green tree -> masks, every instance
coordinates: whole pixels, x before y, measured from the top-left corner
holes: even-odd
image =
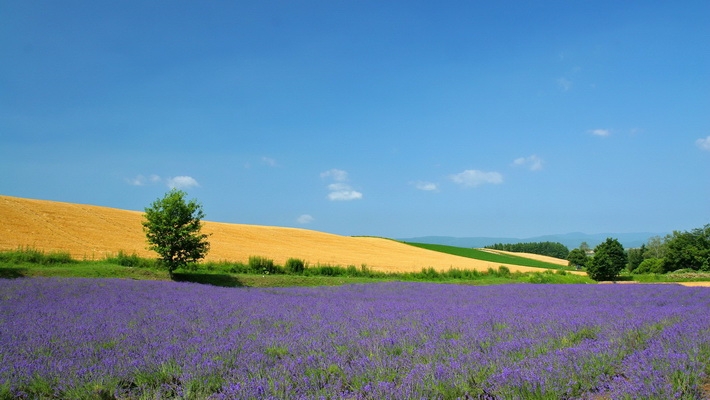
[[[606,241],[595,247],[595,253],[587,267],[587,272],[590,277],[596,281],[609,280],[613,280],[625,267],[627,263],[627,256],[622,245],[617,239],[607,238]]]
[[[664,271],[663,269],[664,261],[663,259],[655,258],[648,258],[643,260],[635,270],[634,273],[640,274],[657,273],[663,273]]]
[[[689,232],[674,232],[672,237],[666,243],[666,252],[664,260],[664,273],[687,268],[695,270],[710,271],[710,223],[702,228],[695,229]]]
[[[588,260],[587,254],[584,250],[577,248],[579,249],[574,249],[569,252],[567,259],[569,262],[568,266],[571,266],[583,268],[587,266]]]
[[[157,200],[145,209],[144,220],[142,224],[149,244],[148,249],[158,253],[160,263],[166,267],[171,277],[176,269],[198,261],[206,255],[209,249],[208,235],[201,233],[202,225],[201,221],[204,215],[201,205],[194,200],[185,201],[186,193],[180,190],[173,189],[162,198]]]
[[[628,270],[633,273],[645,259],[646,247],[644,243],[640,248],[628,249]]]
[[[667,251],[667,245],[672,237],[671,235],[666,235],[665,237],[655,236],[649,238],[646,247],[646,251],[644,254],[644,258],[664,258]]]

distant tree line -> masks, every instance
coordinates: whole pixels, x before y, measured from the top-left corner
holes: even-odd
[[[649,239],[648,243],[643,245],[639,248],[629,250],[628,270],[633,273],[666,273],[681,270],[686,270],[710,272],[710,223],[703,227],[694,229],[690,231],[674,231],[672,235],[667,235],[663,238],[656,236]]]
[[[710,223],[701,228],[694,229],[690,231],[674,231],[672,235],[650,237],[648,241],[639,248],[635,248],[624,251],[623,246],[615,239],[610,239],[597,246],[592,253],[585,242],[580,247],[569,252],[567,259],[570,265],[586,269],[591,278],[598,280],[614,279],[624,268],[629,272],[635,274],[657,273],[661,274],[677,271],[689,271],[710,272]]]
[[[509,244],[498,243],[490,246],[486,246],[485,248],[504,251],[529,253],[543,255],[563,259],[567,259],[569,253],[569,249],[561,243],[557,242],[548,242],[533,242]]]

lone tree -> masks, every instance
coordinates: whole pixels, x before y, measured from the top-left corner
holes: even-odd
[[[597,281],[612,280],[624,269],[627,263],[627,256],[622,245],[617,239],[607,238],[606,241],[596,246],[594,255],[588,263],[587,268],[587,273],[592,279]]]
[[[186,192],[172,188],[162,199],[158,199],[145,209],[144,220],[142,224],[149,244],[148,249],[159,253],[159,262],[167,268],[171,278],[176,269],[198,261],[204,257],[209,249],[208,235],[201,233],[202,224],[201,220],[204,216],[202,206],[194,200],[185,201]]]

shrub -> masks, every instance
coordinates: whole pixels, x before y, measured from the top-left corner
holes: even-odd
[[[0,252],[0,261],[14,264],[26,263],[44,265],[62,264],[77,263],[68,252],[53,252],[45,253],[44,251],[30,247],[20,247],[16,250],[4,251]]]
[[[509,268],[505,266],[499,266],[498,271],[498,275],[501,277],[509,277],[511,274],[511,272]]]
[[[319,275],[330,276],[336,276],[341,275],[340,271],[338,271],[342,269],[340,268],[331,266],[327,265],[328,266],[320,266],[318,269]]]
[[[223,260],[217,262],[213,261],[195,264],[197,270],[204,270],[212,272],[229,273],[241,274],[258,273],[263,273],[263,271],[252,271],[251,267],[247,264],[239,262],[234,262]]]
[[[287,273],[298,274],[302,274],[305,268],[305,263],[303,260],[294,258],[289,258],[286,262],[285,266],[285,270]]]
[[[346,274],[351,277],[356,277],[361,276],[360,272],[357,268],[357,267],[353,265],[350,265],[347,267]]]
[[[156,265],[155,260],[142,258],[138,256],[135,252],[129,255],[122,250],[120,250],[116,256],[108,256],[106,259],[107,262],[118,265],[127,267],[150,268],[154,268]]]
[[[257,256],[250,256],[248,262],[249,268],[252,272],[257,273],[268,274],[272,274],[277,272],[277,268],[275,265],[273,260],[265,257]]]
[[[638,267],[633,272],[639,274],[656,273],[664,273],[664,267],[663,263],[664,263],[663,259],[657,258],[648,258],[641,262]]]
[[[424,279],[439,279],[440,275],[438,271],[437,271],[432,267],[428,267],[430,268],[423,268],[421,274]]]
[[[374,271],[369,268],[366,264],[362,264],[360,270],[360,272],[361,276],[368,277],[375,277],[383,275]]]

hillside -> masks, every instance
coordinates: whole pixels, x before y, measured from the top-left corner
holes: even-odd
[[[605,233],[589,234],[577,232],[563,234],[549,235],[522,238],[500,237],[464,237],[432,236],[405,238],[399,238],[400,241],[454,246],[458,247],[481,248],[499,243],[509,244],[539,242],[559,242],[571,249],[579,247],[582,242],[586,242],[592,248],[605,241],[605,239],[610,237],[615,238],[626,248],[637,248],[648,242],[649,238],[656,236],[664,237],[669,232],[663,233],[640,232],[634,233]]]
[[[455,256],[417,248],[388,239],[365,237],[349,237],[302,229],[224,223],[205,221],[204,232],[210,233],[211,250],[206,259],[214,261],[224,260],[246,262],[250,256],[263,256],[271,258],[278,264],[282,264],[290,257],[300,258],[311,264],[348,265],[360,266],[364,264],[376,270],[397,272],[418,271],[429,266],[441,271],[451,268],[486,270],[490,267],[496,268],[501,264]],[[66,251],[78,259],[103,259],[106,255],[115,254],[120,250],[146,257],[153,257],[154,253],[146,250],[145,237],[141,227],[142,213],[98,206],[0,196],[0,213],[3,223],[0,239],[0,249],[11,250],[20,247],[31,247],[47,251]],[[513,271],[540,271],[536,268],[505,265]]]

